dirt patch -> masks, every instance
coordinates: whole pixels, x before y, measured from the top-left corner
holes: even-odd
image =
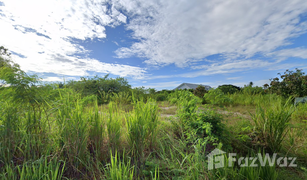
[[[238,112],[232,112],[220,110],[216,111],[221,114],[230,115],[234,115],[243,117],[249,119],[251,119],[251,116],[242,114]]]
[[[160,107],[161,109],[166,110],[174,108],[176,108],[176,106],[170,106],[168,107]]]
[[[174,117],[176,115],[168,114],[162,114],[159,116],[164,117]]]

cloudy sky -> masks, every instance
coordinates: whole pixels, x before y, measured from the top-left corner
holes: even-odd
[[[152,87],[158,89],[172,89],[184,82],[205,84],[215,87],[222,84],[234,84],[240,86],[247,84],[251,81],[256,85],[261,86],[287,69],[301,68],[307,73],[307,0],[301,0],[165,0],[17,0],[0,0],[0,43],[11,51],[13,60],[19,64],[23,70],[30,74],[37,74],[46,81],[61,81],[96,75],[103,76],[108,73],[113,77],[121,76],[127,78],[133,87],[139,86]]]

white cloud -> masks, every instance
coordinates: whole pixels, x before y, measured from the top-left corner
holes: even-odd
[[[228,77],[227,80],[234,80],[241,79],[243,77]]]
[[[190,62],[194,62],[211,55],[222,54],[226,60],[242,58],[242,59],[249,58],[257,54],[264,54],[269,53],[275,50],[279,47],[290,44],[289,38],[297,37],[306,32],[307,26],[307,22],[301,22],[300,15],[307,12],[307,0],[261,0],[257,1],[249,0],[244,1],[236,0],[204,0],[189,1],[185,0],[161,1],[153,0],[141,1],[113,0],[119,5],[115,7],[125,10],[130,16],[134,17],[127,26],[127,28],[134,31],[133,37],[139,41],[135,43],[130,47],[124,47],[117,50],[116,52],[119,58],[123,58],[136,55],[147,59],[146,62],[153,65],[167,65],[173,63],[180,67],[188,66]]]
[[[54,0],[50,1],[32,0],[4,0],[4,6],[0,6],[3,16],[0,15],[0,22],[1,32],[0,37],[1,41],[0,43],[12,51],[22,56],[13,55],[13,59],[26,71],[43,72],[50,72],[61,75],[78,76],[90,75],[87,72],[92,71],[99,73],[110,73],[115,75],[128,76],[139,78],[144,74],[146,70],[142,68],[126,65],[105,63],[91,58],[87,58],[89,51],[83,47],[73,42],[75,39],[82,40],[98,38],[106,38],[105,26],[115,26],[126,22],[126,17],[113,7],[107,8],[107,2],[103,0],[87,1],[89,0],[80,0],[76,1],[70,0]],[[83,55],[81,57],[75,54]]]
[[[102,39],[107,37],[105,27],[110,26],[114,27],[126,23],[126,28],[133,31],[132,36],[136,41],[129,47],[119,48],[116,52],[117,56],[121,58],[136,56],[144,58],[146,63],[150,65],[160,66],[174,64],[180,67],[190,66],[195,72],[168,76],[159,76],[147,77],[151,79],[174,77],[194,77],[206,75],[231,73],[259,67],[266,68],[272,66],[281,67],[286,65],[275,66],[279,63],[289,57],[307,58],[307,51],[302,47],[291,49],[276,50],[291,44],[290,38],[298,37],[307,31],[307,22],[300,16],[307,13],[307,0],[301,0],[247,0],[243,1],[237,0],[198,0],[194,1],[184,0],[170,0],[166,1],[156,0],[77,0],[51,0],[47,1],[37,0],[4,0],[5,6],[0,6],[1,44],[22,56],[13,56],[16,62],[20,64],[23,70],[38,72],[51,72],[59,75],[76,76],[87,76],[89,72],[104,73],[125,76],[131,76],[138,79],[146,78],[147,69],[128,65],[106,63],[89,57],[89,50],[77,44],[74,40]],[[254,55],[270,57],[267,60],[254,59]],[[219,58],[210,58],[211,55],[219,55]]]
[[[300,47],[296,48],[286,49],[280,50],[269,54],[272,55],[277,55],[275,56],[286,58],[291,57],[295,57],[305,59],[307,59],[307,49],[305,48]]]
[[[64,80],[58,77],[48,77],[44,79],[41,80],[44,81],[52,81],[50,82],[55,81],[62,81]]]

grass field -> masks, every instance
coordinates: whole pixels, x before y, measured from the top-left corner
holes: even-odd
[[[136,100],[129,103],[114,100],[107,104],[100,105],[94,100],[89,103],[85,103],[82,97],[67,89],[55,91],[56,97],[43,103],[16,104],[11,101],[1,101],[0,108],[0,144],[0,179],[135,179],[272,179],[307,179],[307,140],[306,136],[307,104],[301,104],[295,107],[292,103],[278,96],[268,94],[264,95],[251,95],[241,94],[225,95],[232,101],[217,100],[218,103],[201,104],[199,98],[187,91],[175,92],[180,94],[170,95],[166,101],[144,100]],[[228,153],[237,153],[238,157],[255,156],[258,152],[271,154],[276,153],[278,157],[296,157],[297,167],[280,167],[267,165],[263,167],[241,167],[237,166],[208,170],[208,155],[214,148],[218,148]]]

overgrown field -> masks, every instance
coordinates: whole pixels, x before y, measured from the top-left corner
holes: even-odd
[[[132,88],[124,78],[83,78],[79,81],[71,81],[64,84],[44,84],[35,76],[29,76],[16,65],[0,56],[0,79],[10,86],[0,86],[0,179],[14,180],[59,179],[181,179],[219,179],[254,180],[307,179],[307,103],[294,105],[293,97],[304,94],[306,89],[285,92],[290,86],[278,83],[276,78],[268,90],[258,87],[246,86],[242,89],[223,86],[208,92],[200,87],[193,91],[186,90],[157,92],[153,89]],[[218,156],[211,156],[212,151],[225,153]],[[228,155],[236,152],[235,160]]]
[[[31,103],[20,103],[6,99],[1,100],[1,123],[0,175],[1,179],[127,179],[302,179],[306,178],[307,150],[306,136],[307,104],[301,104],[295,107],[291,101],[276,95],[266,94],[247,95],[242,93],[208,97],[209,102],[213,97],[217,100],[202,106],[200,98],[187,91],[177,91],[168,95],[168,101],[157,101],[153,99],[140,100],[133,96],[127,96],[131,103],[122,104],[118,97],[107,104],[99,105],[95,99],[89,101],[87,97],[83,98],[72,89],[51,89],[46,101]],[[257,167],[241,167],[235,166],[208,170],[208,155],[215,147],[225,151],[253,157],[259,152],[264,153],[277,153],[281,157],[297,157],[295,168],[273,166]],[[160,113],[171,114],[165,117]],[[170,110],[164,107],[171,107]]]

